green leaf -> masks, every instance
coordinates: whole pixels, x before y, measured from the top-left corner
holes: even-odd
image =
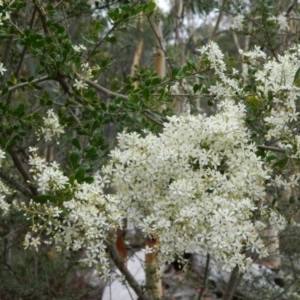
[[[54,198],[54,196],[45,194],[43,195],[38,195],[33,198],[33,201],[38,203],[42,203],[42,204],[47,202],[49,200],[51,202],[53,202]]]
[[[278,167],[282,168],[283,167],[287,164],[288,160],[288,158],[289,157],[285,156],[284,157],[273,164],[273,167]]]
[[[84,163],[80,164],[80,165],[79,169],[83,169],[88,171],[89,169],[90,171],[91,167],[88,163]]]
[[[269,162],[277,158],[277,155],[273,153],[270,153],[266,158],[266,162]]]
[[[94,178],[91,176],[87,176],[84,178],[84,182],[89,183],[90,184],[94,182]]]
[[[86,173],[85,169],[80,169],[76,172],[75,177],[75,179],[80,183],[84,181],[85,175],[85,171]]]
[[[270,103],[273,99],[273,92],[272,91],[268,91],[268,101],[270,101]]]
[[[1,38],[7,37],[7,35],[6,31],[2,30],[0,30],[0,37],[3,37]]]
[[[193,85],[193,92],[195,93],[201,89],[202,85],[203,84],[197,84],[197,83]]]
[[[146,12],[149,13],[151,13],[155,10],[156,6],[155,2],[153,2],[151,1],[148,5]]]
[[[106,37],[105,40],[106,41],[110,43],[115,43],[117,41],[116,37],[112,36],[108,37]]]
[[[79,161],[80,157],[78,153],[76,152],[72,152],[70,156],[71,163],[73,168],[74,169],[76,170],[79,166]]]
[[[15,146],[20,138],[20,135],[16,133],[10,138],[10,139],[7,143],[6,147],[5,147],[6,149],[10,149]]]
[[[74,146],[79,150],[81,150],[81,146],[79,140],[77,138],[73,138],[71,142],[73,146]]]
[[[55,226],[60,226],[61,224],[56,220],[52,217],[50,217],[50,219],[51,223]]]
[[[8,91],[8,87],[7,86],[3,88],[2,91],[2,95],[5,95]]]
[[[187,66],[191,69],[197,71],[197,69],[195,63],[191,58],[187,58]]]
[[[145,87],[143,90],[143,96],[146,100],[149,99],[150,93],[150,92],[149,88]]]
[[[15,116],[20,118],[24,115],[25,111],[25,107],[24,103],[21,103],[16,109],[12,111],[12,114]]]
[[[300,69],[299,67],[295,74],[293,84],[297,86],[298,87],[300,87]]]
[[[85,158],[92,160],[97,160],[99,156],[98,153],[97,149],[94,147],[88,147],[88,150],[86,147],[85,152]]]
[[[138,103],[139,99],[138,95],[135,93],[130,93],[128,97],[130,102],[134,103]]]

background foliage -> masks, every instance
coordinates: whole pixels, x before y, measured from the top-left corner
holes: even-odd
[[[213,40],[217,42],[225,54],[225,61],[229,68],[236,68],[241,72],[245,71],[249,85],[243,88],[245,97],[236,97],[237,102],[243,102],[247,107],[247,123],[256,145],[266,145],[265,134],[268,129],[262,122],[266,104],[258,98],[254,76],[257,69],[244,65],[238,49],[251,50],[256,45],[269,56],[276,58],[292,45],[299,43],[299,10],[297,1],[189,1],[169,1],[169,11],[164,13],[151,1],[67,1],[16,0],[12,1],[0,1],[0,147],[7,153],[0,172],[1,179],[13,192],[5,198],[9,204],[29,203],[30,199],[43,203],[47,199],[40,194],[29,170],[29,147],[38,146],[39,152],[48,162],[57,161],[61,166],[66,176],[81,183],[94,181],[92,176],[109,159],[108,152],[116,146],[116,134],[123,131],[143,133],[144,129],[157,133],[161,132],[161,126],[168,116],[184,113],[188,110],[193,114],[204,113],[211,115],[215,113],[218,102],[208,89],[218,81],[206,60],[199,58],[198,48]],[[86,278],[88,271],[79,266],[78,261],[82,254],[69,251],[59,256],[52,247],[43,245],[37,253],[32,249],[24,251],[23,240],[31,224],[20,211],[13,209],[9,214],[0,216],[0,299],[99,299],[103,285],[91,286]],[[297,187],[287,190],[281,188],[268,190],[269,204],[285,216],[289,225],[280,235],[280,248],[282,256],[282,267],[287,281],[286,292],[293,291],[296,298],[299,289],[298,217],[299,199]],[[299,159],[292,160],[284,151],[268,152],[261,148],[256,154],[271,163],[275,174],[288,174],[290,170],[298,170]],[[65,132],[57,141],[45,141],[43,135],[37,135],[50,108],[57,114]],[[157,34],[150,21],[151,17],[162,24],[164,40],[160,43],[166,57],[166,76],[160,78],[155,67]],[[278,23],[269,19],[282,13],[287,16],[290,30],[280,31]],[[233,30],[231,26],[233,18],[241,13],[245,13],[244,26]],[[144,44],[136,66],[133,62],[141,40]],[[277,140],[272,140],[267,146],[277,146]],[[295,85],[299,87],[299,73],[295,77]],[[299,131],[298,118],[293,125]],[[53,198],[55,205],[60,201]],[[268,94],[270,102],[273,94]]]

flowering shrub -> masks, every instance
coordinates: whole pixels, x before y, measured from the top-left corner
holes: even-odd
[[[41,127],[38,133],[39,137],[43,136],[45,140],[45,142],[51,141],[56,138],[58,138],[62,133],[63,135],[64,131],[63,127],[59,124],[59,120],[57,116],[53,111],[53,109],[51,109],[47,111],[47,117],[44,117],[43,119],[43,123],[44,121],[43,127]]]
[[[256,147],[250,141],[249,132],[244,124],[245,110],[244,105],[235,105],[230,101],[225,101],[219,105],[220,111],[214,116],[209,117],[201,116],[171,117],[159,137],[147,132],[145,138],[135,133],[123,133],[118,136],[119,147],[111,152],[111,161],[104,169],[104,173],[111,176],[113,184],[117,191],[116,197],[120,200],[121,207],[128,215],[129,220],[141,227],[146,237],[159,237],[159,262],[172,261],[176,256],[180,256],[185,252],[210,252],[226,270],[231,270],[238,264],[241,270],[245,269],[251,260],[246,257],[242,249],[256,251],[262,256],[268,255],[258,233],[264,227],[263,223],[255,221],[252,217],[254,212],[258,210],[264,201],[265,193],[265,183],[269,178],[268,171],[264,170],[262,161],[255,155]]]
[[[27,233],[24,244],[25,248],[32,246],[37,250],[42,241],[47,244],[52,243],[56,244],[56,249],[59,253],[64,249],[76,251],[81,250],[85,250],[85,257],[79,261],[90,266],[96,264],[100,264],[100,270],[103,276],[107,277],[109,274],[109,262],[106,251],[106,242],[114,229],[121,226],[123,218],[121,213],[118,208],[119,201],[112,195],[104,195],[103,188],[108,182],[106,177],[102,177],[97,173],[93,178],[93,182],[89,183],[85,182],[79,183],[75,181],[71,183],[68,178],[60,171],[58,164],[54,162],[48,165],[47,162],[36,154],[37,148],[31,148],[32,157],[30,158],[31,171],[34,175],[34,181],[38,186],[38,190],[45,194],[37,198],[35,202],[31,200],[29,204],[21,203],[19,209],[25,212],[27,219],[32,221],[31,228],[34,234]],[[44,240],[39,236],[44,232],[49,238]],[[44,202],[47,198],[47,203],[39,203]]]
[[[131,286],[137,286],[126,272],[124,261],[118,264],[114,250],[116,230],[125,224],[125,218],[142,230],[149,243],[144,249],[147,254],[158,254],[158,264],[180,258],[184,251],[210,253],[223,269],[245,271],[251,262],[249,252],[257,252],[262,258],[267,255],[267,248],[260,237],[260,231],[268,225],[280,230],[285,228],[287,222],[278,212],[282,207],[266,200],[279,191],[295,189],[299,184],[299,168],[300,140],[299,127],[300,45],[291,43],[298,37],[296,1],[292,1],[284,12],[271,1],[259,1],[254,5],[241,1],[223,1],[217,21],[209,40],[226,35],[230,30],[219,30],[225,16],[232,22],[230,36],[234,38],[234,44],[226,45],[226,55],[216,43],[197,40],[208,33],[184,21],[187,11],[207,11],[196,1],[172,6],[170,17],[177,13],[173,28],[163,41],[153,25],[168,19],[157,14],[155,1],[75,1],[74,6],[67,1],[0,1],[0,38],[1,42],[0,89],[0,165],[1,169],[0,194],[0,207],[6,223],[2,228],[4,261],[11,277],[15,274],[8,261],[6,240],[13,239],[15,231],[25,238],[24,247],[37,249],[47,243],[54,243],[58,252],[67,249],[80,252],[80,261],[89,266],[100,265],[100,270],[106,278],[109,272],[108,256],[112,258]],[[151,38],[144,44],[142,36],[148,36],[151,29],[156,42],[156,70],[168,69],[163,79],[149,65],[152,55]],[[26,215],[27,220],[21,226],[10,221],[9,211],[20,216],[20,211],[13,211],[13,206]],[[206,44],[199,49],[200,59],[187,58],[184,66],[184,48],[192,53],[201,44]],[[118,137],[118,146],[110,152],[115,142],[115,131],[122,132]],[[163,57],[170,61],[166,66],[159,65]],[[159,242],[155,248],[149,247],[151,239]],[[114,194],[106,193],[108,185],[113,188]],[[11,192],[8,186],[14,191],[14,199],[7,197]],[[210,10],[218,1],[209,1]],[[184,116],[173,116],[175,109]],[[45,156],[38,155],[37,145]],[[14,298],[24,298],[23,294]]]

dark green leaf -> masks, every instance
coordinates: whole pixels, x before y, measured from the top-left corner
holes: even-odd
[[[70,156],[70,158],[73,169],[77,169],[79,167],[79,163],[80,157],[78,153],[76,152],[72,152]]]
[[[273,164],[273,167],[278,167],[282,168],[283,167],[287,164],[288,160],[288,158],[289,157],[285,156],[284,157]]]
[[[91,184],[92,183],[94,182],[94,178],[91,176],[87,176],[83,178],[85,179],[83,181]]]
[[[299,67],[295,74],[293,84],[299,87],[300,87],[300,69]]]
[[[81,146],[79,140],[77,138],[73,138],[71,142],[73,146],[74,146],[79,150],[81,150]]]
[[[46,194],[42,195],[38,195],[33,198],[33,201],[38,203],[42,203],[42,204],[47,202],[49,200],[51,202],[53,202],[54,198],[52,195],[49,195]]]
[[[92,160],[97,160],[99,156],[98,153],[97,149],[94,147],[88,147],[88,149],[85,149],[85,158]]]
[[[85,169],[78,169],[78,170],[75,175],[75,179],[80,183],[84,181],[85,175],[85,171],[86,173]]]

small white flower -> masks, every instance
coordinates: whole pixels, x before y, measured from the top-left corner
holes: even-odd
[[[144,252],[146,253],[144,254],[150,254],[154,252],[154,251],[153,247],[149,247],[147,244],[144,249],[141,250]]]
[[[8,70],[4,67],[3,63],[0,63],[0,71],[1,75],[4,75],[2,74]]]
[[[231,28],[235,30],[242,31],[243,29],[244,15],[240,14],[239,14],[233,18],[233,23],[231,27]]]
[[[44,125],[43,126],[38,132],[39,137],[43,136],[46,142],[59,137],[60,135],[64,133],[64,131],[63,126],[60,125],[58,117],[54,112],[53,109],[51,109],[47,111],[47,117],[43,118]],[[31,148],[28,151],[34,151],[35,148]],[[33,149],[34,150],[30,150],[31,149]]]
[[[287,31],[291,28],[290,27],[288,23],[287,17],[282,13],[283,14],[278,15],[277,17],[275,16],[269,17],[268,20],[274,21],[278,24],[280,32],[281,31]]]
[[[29,152],[37,152],[38,151],[38,147],[29,147]]]
[[[76,89],[81,90],[81,89],[85,89],[89,86],[82,80],[75,79],[75,83],[73,85]]]
[[[75,51],[77,52],[81,52],[81,50],[87,50],[87,49],[84,45],[80,44],[78,45],[76,45],[72,46]]]

